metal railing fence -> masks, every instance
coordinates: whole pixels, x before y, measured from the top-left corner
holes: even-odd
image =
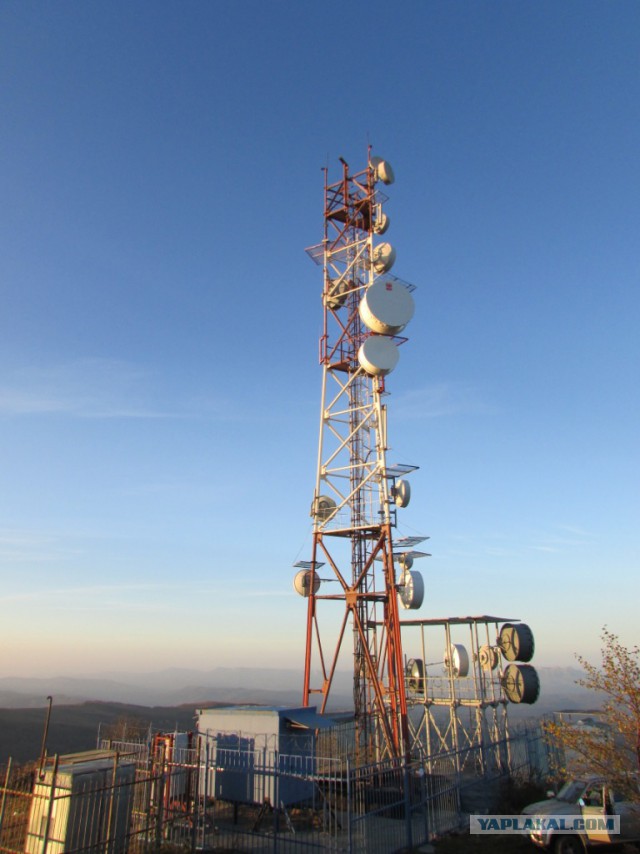
[[[469,812],[485,811],[500,785],[507,778],[522,780],[543,777],[548,771],[546,747],[540,728],[531,726],[492,745],[505,759],[507,767],[483,765],[476,746],[409,761],[391,760],[358,767],[347,757],[287,755],[272,749],[236,750],[206,743],[157,755],[151,743],[111,742],[108,758],[96,763],[69,765],[70,757],[53,758],[42,769],[34,765],[19,768],[9,763],[0,776],[0,851],[9,854],[135,854],[208,851],[261,852],[366,852],[384,854],[417,846],[466,823]]]

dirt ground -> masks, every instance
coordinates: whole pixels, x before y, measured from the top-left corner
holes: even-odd
[[[459,834],[436,840],[433,844],[436,854],[534,854],[540,850],[527,839],[522,837],[513,835],[507,836],[492,836],[488,837],[472,836],[468,834]],[[616,849],[621,854],[638,854],[639,849],[632,845],[628,844]]]
[[[514,835],[504,836],[474,836],[467,834],[461,834],[444,838],[433,843],[436,854],[485,854],[534,854],[538,849],[526,838]]]

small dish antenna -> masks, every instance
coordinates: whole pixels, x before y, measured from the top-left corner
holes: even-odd
[[[311,587],[311,581],[312,571],[303,569],[296,574],[293,581],[294,588],[298,594],[306,598],[310,597]],[[320,587],[321,580],[316,573],[314,573],[313,584],[313,591],[314,595],[317,593]]]
[[[337,511],[337,506],[335,501],[331,497],[323,495],[319,495],[315,502],[315,506],[312,509],[312,514],[319,522],[325,522],[332,518]]]
[[[392,168],[388,161],[376,156],[370,158],[371,165],[374,171],[374,179],[377,181],[382,181],[384,184],[389,185],[393,183],[395,179],[394,173]]]
[[[414,610],[420,608],[424,599],[424,582],[420,572],[406,570],[402,576],[398,587],[400,602],[403,608],[407,610]]]
[[[483,645],[478,652],[478,661],[482,670],[487,671],[493,671],[498,667],[499,661],[499,652],[495,647],[488,645]]]
[[[340,309],[344,304],[346,300],[348,292],[350,288],[349,284],[344,278],[333,280],[329,279],[327,285],[327,292],[324,296],[324,302],[327,307],[334,311]]]
[[[398,556],[398,562],[402,570],[405,571],[410,570],[413,565],[413,556],[408,553],[404,553]]]
[[[463,678],[467,676],[469,671],[469,657],[466,648],[461,644],[451,644],[449,650],[445,650],[444,659],[445,670],[451,674],[454,678]]]
[[[407,507],[410,501],[411,493],[410,482],[400,479],[396,483],[391,491],[396,505],[401,508]]]
[[[377,205],[375,209],[375,220],[373,225],[373,229],[376,234],[381,235],[387,231],[390,224],[390,219],[388,215],[382,211],[381,205]]]
[[[423,661],[420,659],[411,659],[407,664],[405,673],[408,681],[408,685],[409,689],[415,692],[422,692],[424,689],[424,677],[425,671]]]
[[[396,251],[390,244],[385,242],[380,244],[374,248],[372,260],[374,271],[379,274],[385,273],[389,271],[395,262],[396,256]]]

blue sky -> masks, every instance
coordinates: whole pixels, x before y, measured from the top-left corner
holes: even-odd
[[[320,386],[321,273],[303,252],[322,238],[322,166],[337,176],[340,156],[362,169],[369,143],[394,166],[397,181],[388,191],[396,274],[417,285],[416,310],[398,368],[388,380],[390,460],[417,464],[412,501],[400,519],[400,534],[428,533],[433,556],[419,566],[426,579],[425,617],[491,613],[525,619],[535,632],[538,664],[572,664],[577,651],[596,659],[603,624],[632,644],[638,638],[638,441],[640,138],[640,6],[633,2],[280,2],[5,2],[0,5],[0,77],[2,88],[0,251],[0,562],[3,623],[2,676],[230,664],[303,667],[305,604],[292,590],[294,560],[309,556]]]

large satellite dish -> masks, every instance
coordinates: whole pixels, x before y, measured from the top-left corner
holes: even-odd
[[[384,376],[390,373],[397,365],[399,358],[398,348],[390,338],[382,335],[371,335],[360,347],[358,353],[358,361],[367,374],[374,376]]]
[[[359,314],[365,325],[373,332],[385,335],[394,335],[400,332],[410,321],[414,312],[414,301],[409,291],[403,284],[389,280],[379,279],[367,289],[359,305]]]

